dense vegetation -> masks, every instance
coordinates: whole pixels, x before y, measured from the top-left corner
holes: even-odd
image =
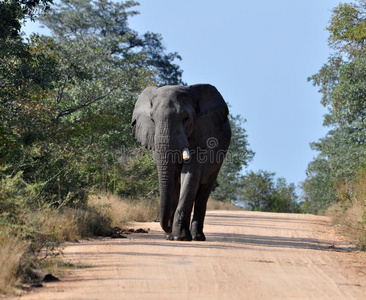
[[[366,216],[366,206],[364,194],[366,184],[364,175],[366,171],[366,80],[366,1],[362,0],[356,3],[340,4],[333,9],[331,20],[327,29],[329,33],[329,46],[333,50],[326,64],[314,75],[308,79],[315,85],[319,87],[319,91],[322,95],[322,103],[329,111],[324,118],[324,126],[329,127],[329,131],[325,137],[312,144],[312,149],[317,151],[318,155],[309,165],[307,171],[307,178],[303,185],[305,202],[304,207],[308,212],[321,213],[330,206],[336,203],[342,207],[343,213],[357,206],[358,215],[353,217],[354,221],[354,226],[365,233]],[[366,233],[362,239],[366,240]]]
[[[134,188],[126,187],[121,178],[131,173],[137,173],[139,169],[132,171],[134,160],[145,161],[143,152],[135,153],[136,145],[131,136],[130,120],[134,102],[140,91],[149,84],[180,84],[182,71],[173,61],[180,58],[176,53],[165,54],[161,37],[157,34],[150,33],[140,36],[128,27],[127,19],[138,12],[129,10],[137,4],[132,1],[117,3],[105,1],[62,1],[40,19],[53,33],[51,37],[34,35],[25,43],[19,33],[4,39],[5,45],[8,49],[3,49],[1,75],[1,149],[1,162],[4,174],[12,175],[22,172],[23,179],[37,190],[37,205],[44,202],[60,204],[66,201],[70,204],[78,202],[85,203],[88,190],[93,189],[134,195]]]
[[[139,13],[135,10],[138,3],[134,1],[80,0],[63,0],[54,5],[52,0],[9,0],[0,2],[0,179],[1,183],[0,198],[0,293],[13,284],[14,275],[26,272],[28,277],[35,277],[36,258],[42,248],[53,251],[58,242],[102,233],[115,223],[112,216],[117,202],[100,201],[94,197],[92,202],[90,195],[103,193],[118,195],[135,202],[142,202],[142,206],[153,212],[158,193],[156,170],[149,152],[139,147],[131,135],[131,116],[134,104],[140,92],[148,85],[185,84],[182,80],[182,71],[177,63],[182,58],[176,53],[166,53],[160,34],[148,32],[141,35],[129,27],[128,19]],[[230,116],[234,132],[231,154],[220,176],[215,194],[217,199],[229,201],[237,191],[236,177],[254,154],[248,147],[247,138],[242,119],[238,116]],[[39,19],[51,32],[50,36],[36,35],[26,38],[21,34],[21,25],[28,19]]]
[[[328,29],[329,33],[329,44],[333,51],[326,64],[314,75],[308,79],[316,86],[320,86],[319,91],[322,95],[322,103],[328,110],[328,114],[324,118],[324,125],[330,128],[328,135],[311,145],[313,149],[319,152],[317,158],[309,164],[306,183],[303,183],[309,211],[316,212],[322,210],[337,199],[337,184],[354,181],[366,167],[366,149],[365,145],[366,137],[366,125],[365,121],[366,105],[366,83],[365,79],[366,71],[366,1],[359,1],[359,4],[341,4],[334,8]]]
[[[182,71],[175,61],[181,59],[177,53],[165,53],[160,34],[148,33],[141,36],[128,27],[128,18],[136,14],[132,9],[138,4],[133,1],[122,2],[98,1],[62,1],[50,9],[51,1],[0,1],[1,22],[0,27],[0,185],[0,293],[15,283],[15,279],[25,273],[27,278],[34,278],[38,267],[37,256],[42,248],[52,252],[59,242],[102,233],[114,224],[112,216],[116,205],[109,202],[88,201],[91,192],[107,192],[135,198],[143,196],[154,200],[157,192],[155,169],[149,154],[138,148],[131,136],[130,120],[134,102],[142,89],[147,85],[184,84],[181,79]],[[52,32],[51,36],[34,35],[26,40],[21,33],[21,25],[28,18],[39,18]],[[153,200],[143,200],[142,206],[146,209]]]
[[[148,85],[182,84],[182,71],[175,62],[180,56],[176,53],[165,53],[161,36],[150,32],[140,35],[128,27],[128,18],[138,13],[131,9],[138,4],[133,1],[118,2],[102,1],[68,1],[64,0],[40,17],[40,21],[51,30],[53,36],[42,36],[34,35],[26,42],[20,34],[20,21],[30,12],[15,1],[7,1],[2,4],[2,10],[9,12],[6,26],[16,23],[8,35],[3,37],[4,45],[1,62],[1,117],[0,146],[2,173],[3,178],[20,173],[23,180],[32,188],[37,199],[30,204],[40,208],[45,202],[56,206],[85,204],[89,191],[108,192],[129,197],[156,196],[158,192],[156,172],[149,153],[139,148],[132,137],[130,123],[133,106],[141,90]],[[229,199],[235,191],[235,177],[253,156],[253,152],[248,149],[247,138],[240,116],[231,116],[235,143],[232,144],[231,155],[220,177],[216,193],[217,197],[222,200]],[[20,15],[10,15],[16,8]]]
[[[286,180],[280,177],[275,180],[275,173],[261,170],[257,172],[250,171],[240,178],[240,185],[238,198],[236,200],[248,210],[274,212],[297,213],[301,212],[301,209],[296,192],[296,188],[293,183],[287,184]]]

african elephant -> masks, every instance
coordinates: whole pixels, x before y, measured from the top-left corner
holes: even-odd
[[[229,146],[231,137],[231,130],[228,118],[228,108],[222,96],[214,86],[207,84],[198,84],[189,86],[178,86],[148,87],[142,92],[135,105],[132,118],[133,136],[145,147],[153,151],[154,162],[157,166],[160,192],[160,225],[166,233],[166,238],[172,240],[189,241],[193,240],[204,241],[203,225],[206,212],[207,201],[213,187]],[[193,205],[194,212],[190,228],[190,222]]]

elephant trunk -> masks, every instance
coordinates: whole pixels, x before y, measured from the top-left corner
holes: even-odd
[[[170,163],[169,164],[159,163],[158,166],[159,188],[160,192],[160,224],[163,230],[167,233],[171,233],[172,224],[171,224],[174,211],[174,206],[173,208],[175,193],[177,192],[174,190],[175,186],[174,180],[175,174],[175,170],[174,166]]]
[[[177,191],[175,191],[176,184],[175,183],[175,176],[177,163],[174,155],[177,153],[171,149],[176,149],[176,148],[170,136],[169,132],[161,131],[155,137],[155,144],[154,159],[157,166],[159,183],[160,197],[160,224],[163,230],[167,233],[171,233],[173,215],[175,208],[175,204],[178,200],[176,196]]]
[[[176,176],[178,165],[182,163],[183,160],[186,161],[190,159],[190,153],[188,147],[188,138],[183,134],[172,134],[171,129],[175,127],[168,122],[160,124],[155,128],[159,128],[155,135],[155,142],[154,159],[157,166],[159,182],[160,198],[160,223],[162,228],[165,232],[170,233],[172,228],[173,215],[179,200],[179,183],[175,181],[179,179]]]

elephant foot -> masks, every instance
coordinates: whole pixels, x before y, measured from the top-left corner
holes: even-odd
[[[196,241],[205,241],[206,239],[205,235],[203,234],[205,233],[201,233],[193,235],[193,240]]]
[[[167,234],[166,236],[166,240],[177,241],[192,241],[192,237],[186,236],[180,237],[182,236],[174,236],[171,234]]]
[[[171,233],[166,235],[166,239],[168,240],[177,241],[192,241],[192,236],[190,232],[185,230],[180,233],[181,234],[177,234]]]
[[[203,232],[203,224],[197,221],[192,221],[191,232],[194,241],[205,241],[206,239],[205,234]]]
[[[191,236],[189,237],[186,236],[182,237],[176,236],[175,238],[174,236],[174,241],[192,241],[192,237]]]

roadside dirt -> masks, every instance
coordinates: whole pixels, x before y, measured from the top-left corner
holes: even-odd
[[[129,224],[134,228],[150,228],[150,233],[130,234],[126,239],[116,239],[106,238],[67,244],[64,249],[64,261],[72,263],[80,267],[61,276],[59,282],[44,283],[44,287],[23,294],[14,299],[160,299],[298,299],[366,299],[366,253],[358,251],[336,232],[336,227],[330,225],[329,218],[309,215],[258,213],[254,212],[208,211],[205,225],[206,242],[175,242],[163,240],[163,234],[158,223],[139,223]]]

